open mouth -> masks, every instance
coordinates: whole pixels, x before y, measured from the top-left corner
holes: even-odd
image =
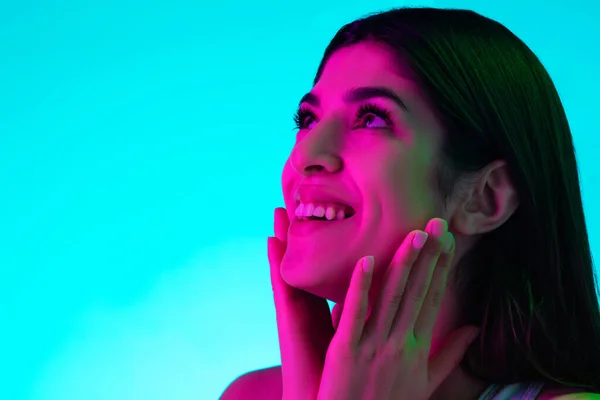
[[[350,218],[357,212],[350,206],[345,204],[328,202],[326,203],[313,202],[309,203],[304,203],[300,202],[295,211],[296,220],[301,221],[338,221]]]

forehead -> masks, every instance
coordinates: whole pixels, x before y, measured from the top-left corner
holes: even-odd
[[[428,137],[433,140],[440,140],[443,129],[432,104],[416,82],[414,75],[408,67],[408,63],[400,59],[393,57],[391,52],[383,45],[372,42],[362,42],[337,50],[328,60],[318,81],[311,91],[325,103],[336,104],[342,100],[342,95],[350,88],[355,87],[376,86],[389,88],[400,97],[408,107],[409,112],[401,114],[405,129],[421,133],[421,137]]]
[[[398,65],[398,62],[384,46],[373,42],[361,42],[335,51],[326,63],[318,82],[310,92],[327,102],[331,101],[336,102],[340,100],[340,94],[346,92],[349,88],[364,87],[385,87],[404,99],[404,103],[410,102],[413,107],[421,108],[424,99],[406,66]]]
[[[382,46],[371,42],[362,42],[335,51],[326,63],[319,81],[315,86],[315,89],[322,87],[329,90],[341,89],[350,86],[386,86],[399,89],[415,89],[414,84],[409,78],[410,73],[407,68],[398,65],[389,51]]]

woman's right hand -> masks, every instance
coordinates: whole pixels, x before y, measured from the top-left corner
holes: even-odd
[[[327,350],[334,334],[334,328],[330,311],[326,300],[289,285],[281,278],[280,264],[286,249],[289,221],[286,210],[282,208],[276,208],[274,219],[275,237],[268,237],[268,253],[276,314],[282,366],[283,400],[313,400],[317,398],[319,387]]]

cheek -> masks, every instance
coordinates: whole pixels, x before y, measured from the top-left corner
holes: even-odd
[[[281,184],[284,197],[284,200],[287,202],[294,199],[289,199],[285,196],[289,196],[293,188],[295,171],[292,167],[289,158],[284,165],[282,172],[281,179]]]
[[[411,204],[417,214],[435,212],[435,194],[430,183],[431,179],[433,155],[429,148],[423,149],[424,146],[417,146],[408,154],[403,157],[401,165],[397,165],[395,169],[398,172],[391,178],[398,182],[397,189],[402,192],[402,197],[406,203]]]
[[[405,163],[401,165],[397,163],[394,167],[381,171],[380,178],[381,185],[379,198],[384,217],[383,224],[395,224],[399,229],[408,231],[416,229],[424,229],[429,219],[433,218],[436,210],[436,203],[422,167]]]

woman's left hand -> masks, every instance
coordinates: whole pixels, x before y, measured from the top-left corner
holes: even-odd
[[[417,234],[423,236],[424,231],[414,231],[407,235],[386,272],[383,289],[372,308],[371,314],[367,323],[368,298],[373,268],[373,256],[360,259],[355,269],[336,332],[328,348],[317,400],[426,400],[457,365],[479,332],[479,327],[465,326],[453,332],[443,347],[430,359],[431,337],[444,292],[455,248],[453,235],[446,233],[447,223],[437,217],[428,223],[425,247],[419,248]],[[443,248],[445,243],[450,247],[444,252]]]

